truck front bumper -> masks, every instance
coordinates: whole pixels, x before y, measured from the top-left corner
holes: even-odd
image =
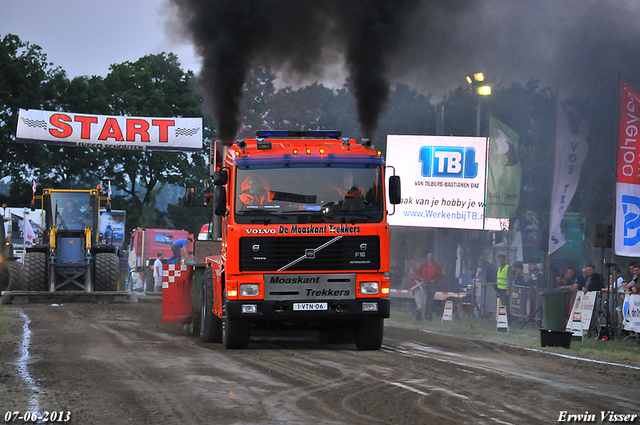
[[[227,314],[228,318],[253,321],[274,321],[287,322],[310,321],[327,321],[354,320],[382,318],[388,318],[390,314],[390,298],[361,299],[337,300],[255,300],[239,300],[227,301]],[[323,307],[326,302],[326,309],[300,310],[294,310],[294,304],[310,305],[316,307]]]

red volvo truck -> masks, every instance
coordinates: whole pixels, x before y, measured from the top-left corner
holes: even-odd
[[[203,342],[222,342],[226,348],[246,348],[252,328],[277,324],[319,327],[326,340],[355,335],[356,346],[363,350],[378,350],[382,344],[384,319],[389,317],[389,227],[387,221],[386,196],[392,205],[400,202],[400,179],[393,175],[386,186],[384,159],[367,138],[358,143],[354,139],[342,138],[339,131],[259,131],[255,139],[239,140],[227,148],[213,174],[214,213],[221,217],[221,255],[207,257],[202,284],[200,334]],[[193,189],[188,189],[186,202],[193,205]]]

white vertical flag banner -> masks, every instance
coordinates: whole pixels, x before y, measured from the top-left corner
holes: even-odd
[[[557,110],[556,135],[555,164],[551,203],[549,237],[549,255],[564,245],[566,241],[561,231],[561,221],[575,193],[579,182],[582,165],[588,154],[588,145],[586,141],[589,131],[589,124],[581,119],[578,113],[571,106],[558,101]]]
[[[25,213],[24,222],[24,243],[26,247],[32,247],[35,241],[35,234],[32,226],[29,219]]]
[[[616,207],[614,249],[616,255],[634,257],[640,256],[640,147],[639,139],[640,121],[640,95],[621,77],[620,92],[617,169],[616,192]]]

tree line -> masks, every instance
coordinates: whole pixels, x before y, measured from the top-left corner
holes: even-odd
[[[46,55],[38,45],[23,41],[14,34],[0,35],[0,128],[2,179],[8,181],[9,193],[0,194],[0,202],[13,206],[28,205],[31,199],[31,180],[35,179],[41,187],[64,188],[86,188],[110,182],[114,191],[113,208],[127,210],[127,228],[172,226],[197,233],[201,225],[208,221],[209,211],[205,208],[186,210],[177,198],[164,213],[155,206],[158,195],[165,186],[202,187],[207,177],[208,145],[216,136],[216,127],[203,110],[198,78],[192,71],[182,69],[178,57],[172,53],[149,54],[135,61],[111,65],[106,77],[88,76],[68,78],[64,70],[48,62]],[[195,154],[149,151],[101,150],[15,142],[18,108],[54,110],[91,114],[172,117],[204,117],[204,152]],[[537,217],[541,228],[547,228],[553,171],[556,95],[552,88],[542,87],[536,79],[507,86],[493,79],[493,94],[482,100],[482,135],[487,136],[488,115],[493,114],[520,135],[519,156],[523,171],[520,206],[514,218]],[[357,118],[354,96],[349,81],[337,89],[316,82],[299,88],[276,88],[276,75],[268,67],[255,66],[247,77],[241,108],[241,128],[237,138],[252,138],[258,129],[336,129],[351,137],[363,137]],[[590,151],[584,167],[580,185],[570,210],[583,213],[588,226],[611,222],[614,184],[616,100],[617,81],[603,86],[595,99],[571,98],[569,102],[591,126],[589,138]],[[461,85],[438,102],[403,83],[391,87],[389,102],[372,139],[377,149],[386,150],[386,135],[391,134],[435,135],[436,129],[436,108],[440,103],[444,109],[443,135],[475,136],[477,97],[468,86]]]

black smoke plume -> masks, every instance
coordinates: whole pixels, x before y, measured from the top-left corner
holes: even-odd
[[[405,24],[419,4],[419,0],[295,0],[172,0],[178,7],[181,20],[203,60],[199,80],[206,111],[216,121],[219,137],[225,141],[234,140],[240,127],[240,104],[247,72],[252,65],[259,63],[298,74],[322,75],[322,70],[328,62],[335,60],[336,52],[342,52],[346,59],[350,80],[355,95],[363,136],[372,136],[389,94],[389,83],[387,79],[388,61],[400,48],[407,32]]]

